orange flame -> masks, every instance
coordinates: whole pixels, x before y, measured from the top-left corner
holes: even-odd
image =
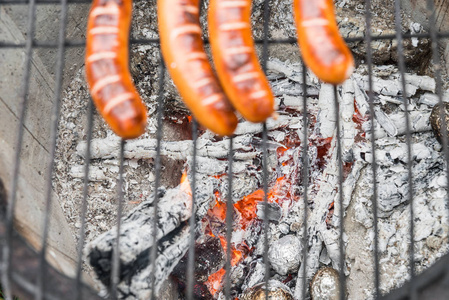
[[[192,196],[192,192],[189,180],[188,179],[187,172],[184,171],[182,176],[181,179],[180,184],[180,188],[181,192],[182,192],[190,196],[190,197]]]

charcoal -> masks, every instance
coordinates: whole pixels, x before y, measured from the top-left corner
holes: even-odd
[[[219,238],[206,235],[203,240],[197,241],[195,244],[195,258],[194,269],[195,281],[198,283],[202,283],[206,281],[209,276],[222,268],[225,262],[225,255]],[[187,273],[188,257],[189,252],[187,252],[174,269],[171,276],[175,276],[179,280],[187,283],[187,279],[186,277]]]

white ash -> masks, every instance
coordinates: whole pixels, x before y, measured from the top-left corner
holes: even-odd
[[[282,275],[286,275],[289,273],[295,272],[298,268],[300,264],[300,256],[302,248],[300,240],[296,236],[292,235],[287,235],[272,243],[268,253],[268,258],[271,266],[278,274]]]

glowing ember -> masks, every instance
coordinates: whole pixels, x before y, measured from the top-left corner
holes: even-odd
[[[242,229],[246,229],[250,222],[257,217],[257,203],[263,201],[264,195],[263,190],[258,190],[245,197],[241,200],[234,204],[235,209],[240,213],[241,217],[240,222],[239,222]]]
[[[329,150],[331,146],[332,137],[328,137],[330,138],[320,138],[314,141],[312,141],[315,145],[317,149],[317,164],[320,169],[322,169],[325,167],[327,159],[329,154]]]
[[[219,291],[221,291],[221,290],[223,286],[223,279],[226,272],[224,268],[221,269],[215,273],[209,276],[207,281],[204,283],[208,288],[211,294],[214,295]]]
[[[359,111],[357,106],[355,102],[354,104],[354,112],[353,117],[352,119],[355,124],[356,130],[357,128],[357,133],[354,139],[355,143],[356,142],[364,141],[366,139],[366,135],[363,129],[362,128],[362,124],[370,119],[366,115],[365,117],[361,115],[360,111]]]
[[[234,266],[238,264],[236,263],[239,263],[243,257],[243,253],[241,251],[237,250],[236,250],[234,246],[231,246],[231,266]],[[220,236],[220,241],[224,251],[226,254],[227,248],[227,242],[225,237],[224,236]]]

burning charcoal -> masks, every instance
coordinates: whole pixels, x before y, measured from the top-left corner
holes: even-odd
[[[294,300],[293,296],[289,288],[282,283],[278,281],[274,280],[270,280],[268,283],[268,298],[271,300]],[[250,288],[246,289],[243,295],[240,299],[243,300],[262,300],[266,299],[265,294],[265,283],[261,283]]]
[[[442,142],[443,128],[442,130],[443,123],[440,117],[440,107],[442,107],[438,104],[437,103],[432,110],[430,117],[430,122],[434,133],[437,139],[441,144]],[[444,103],[443,106],[444,107],[443,114],[445,117],[447,132],[449,132],[449,103]]]
[[[206,300],[213,299],[213,297],[210,293],[207,287],[203,284],[196,284],[194,287],[194,299],[199,300]]]
[[[324,267],[317,272],[312,280],[311,285],[311,296],[312,300],[319,300],[323,299],[328,300],[335,300],[340,299],[340,289],[339,276],[338,272],[334,269],[329,267]]]
[[[206,300],[213,299],[213,297],[205,284],[201,283],[195,283],[193,287],[193,299],[198,300]],[[179,290],[185,291],[187,288],[187,284],[186,282],[178,281],[178,284]],[[161,297],[158,299],[165,300],[165,298]],[[178,299],[185,299],[182,297],[178,297],[180,298],[175,298]]]
[[[301,246],[301,242],[296,236],[292,235],[287,235],[276,241],[271,245],[269,250],[268,257],[270,263],[273,268],[278,274],[285,275],[297,271],[300,263]]]
[[[198,242],[195,245],[195,269],[194,273],[196,282],[205,282],[211,274],[215,273],[224,266],[225,259],[225,255],[219,238],[206,235],[204,241]],[[188,251],[174,269],[171,276],[174,276],[179,280],[187,283],[186,273],[188,262]]]

